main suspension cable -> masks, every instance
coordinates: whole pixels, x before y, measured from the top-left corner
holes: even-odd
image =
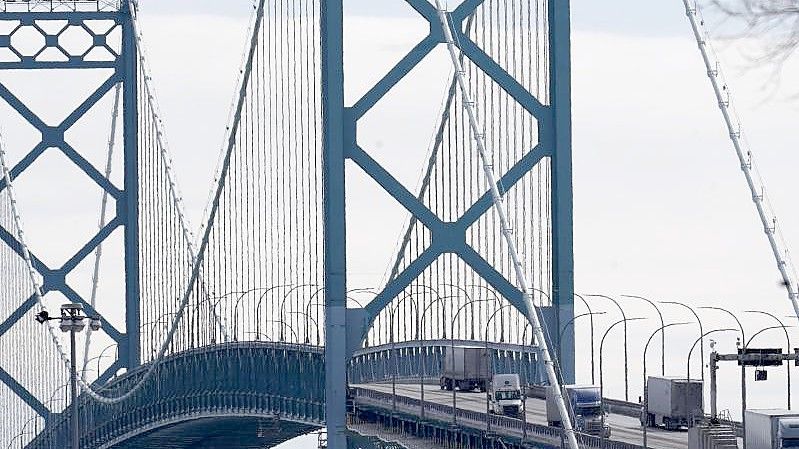
[[[743,148],[740,120],[737,126],[733,121],[733,115],[737,116],[732,105],[728,85],[725,80],[717,57],[712,62],[709,47],[709,34],[704,28],[705,21],[701,17],[701,12],[696,4],[692,6],[690,0],[682,0],[688,18],[710,81],[734,149],[743,173],[759,218],[770,246],[774,258],[795,313],[799,317],[799,296],[796,271],[791,259],[789,250],[778,224],[777,216],[768,200],[763,179],[757,171],[753,154],[750,148]]]

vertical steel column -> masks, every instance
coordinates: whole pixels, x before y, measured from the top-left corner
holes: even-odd
[[[128,368],[133,368],[141,364],[140,343],[140,278],[139,255],[139,203],[138,134],[138,115],[137,62],[138,56],[135,32],[129,3],[124,1],[121,8],[122,26],[122,50],[119,71],[123,88],[124,187],[125,200],[121,206],[126,225],[124,239],[125,255],[126,303],[126,340],[120,352],[120,358]]]
[[[553,149],[551,162],[552,178],[551,200],[552,204],[553,262],[553,293],[554,323],[550,323],[551,334],[555,328],[558,334],[563,331],[564,324],[574,317],[574,297],[573,212],[572,160],[571,88],[570,0],[549,0],[548,5],[550,58],[550,98],[553,114],[551,145]],[[575,353],[574,332],[573,328],[563,332],[562,341],[555,342],[562,350],[562,358],[559,362],[564,383],[573,383],[575,379]]]
[[[321,4],[321,84],[323,108],[323,178],[324,224],[324,265],[326,333],[325,364],[326,417],[328,444],[331,449],[347,449],[346,425],[346,403],[347,395],[346,366],[347,362],[346,301],[346,266],[345,147],[345,126],[343,48],[343,0],[323,0]]]

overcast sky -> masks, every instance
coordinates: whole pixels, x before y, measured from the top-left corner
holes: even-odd
[[[682,300],[697,305],[726,305],[738,311],[756,307],[784,317],[791,312],[748,192],[727,136],[680,1],[644,2],[629,0],[574,0],[573,5],[575,252],[576,291],[584,293],[639,294],[661,300]],[[197,223],[208,192],[232,92],[250,6],[247,0],[210,1],[202,0],[141,1],[141,19],[179,177],[193,220]],[[794,173],[797,162],[795,123],[799,102],[793,82],[798,72],[792,60],[783,69],[782,83],[776,86],[769,79],[770,70],[755,70],[741,49],[752,49],[750,43],[738,41],[719,43],[746,134],[756,153],[789,241],[799,243],[799,211],[794,205],[799,180]],[[349,0],[348,43],[354,47],[352,65],[367,74],[355,78],[360,83],[376,77],[412,46],[423,27],[400,1]],[[387,241],[385,249],[350,250],[353,283],[360,286],[380,277],[372,267],[384,266],[396,239],[396,228],[389,223],[381,234],[372,223],[370,241]],[[751,407],[771,406],[784,395],[784,370],[772,371],[768,384],[749,387]],[[683,374],[688,344],[695,338],[694,328],[669,336],[669,372]],[[654,319],[637,327],[631,350],[631,385],[637,397],[641,388],[641,339],[655,328]],[[738,411],[736,371],[731,367],[721,372],[720,381],[726,392],[719,407]],[[423,113],[431,107],[418,104],[417,98],[395,100],[408,117]],[[399,131],[375,125],[385,144],[386,154],[403,147],[391,140]],[[620,397],[621,373],[615,367],[606,374],[611,396]],[[617,312],[606,303],[598,302],[593,306],[609,314],[597,320],[597,329],[604,329]],[[733,324],[714,312],[703,312],[706,328]],[[588,353],[579,353],[579,381],[590,380]],[[629,313],[655,317],[646,307],[628,301]],[[667,320],[689,320],[683,312],[664,306]],[[366,196],[350,191],[352,201],[368,208],[375,207]],[[769,322],[744,315],[750,333]],[[424,148],[431,130],[419,126],[414,130]],[[578,339],[588,345],[587,323],[578,323]],[[26,222],[46,221],[46,217],[31,210]],[[763,338],[771,345],[783,344],[776,332]],[[734,351],[734,338],[726,337],[722,350]],[[446,69],[440,59],[424,70]],[[658,351],[650,353],[650,367],[659,360]],[[386,209],[386,217],[393,219],[400,212]],[[421,166],[403,167],[410,173],[417,173]],[[617,355],[620,337],[611,342]],[[285,447],[313,447],[312,442]],[[350,235],[361,236],[357,223]],[[362,139],[377,139],[367,132]]]

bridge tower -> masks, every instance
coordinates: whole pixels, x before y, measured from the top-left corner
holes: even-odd
[[[73,165],[108,196],[108,220],[87,242],[66,242],[79,249],[60,266],[51,266],[32,253],[34,267],[42,277],[43,293],[58,292],[71,302],[81,303],[89,315],[104,316],[90,304],[90,298],[80,293],[70,280],[70,275],[115,233],[122,233],[124,265],[124,296],[120,288],[118,298],[123,298],[125,329],[117,329],[108,319],[103,319],[103,332],[118,345],[119,357],[97,380],[103,382],[123,367],[129,370],[141,364],[140,344],[139,193],[139,156],[137,130],[139,120],[137,79],[139,67],[134,26],[128,1],[23,1],[0,1],[0,22],[3,26],[0,36],[0,72],[37,73],[23,87],[48,93],[53,103],[59,102],[59,92],[53,92],[48,80],[57,80],[62,73],[87,75],[101,80],[61,122],[48,123],[34,105],[28,104],[14,88],[0,82],[0,98],[41,135],[39,142],[12,167],[11,174],[14,180],[35,176],[36,161],[49,152],[63,153],[62,163]],[[91,114],[100,101],[115,96],[121,133],[122,185],[116,185],[99,164],[91,160],[85,148],[75,147],[68,134],[80,120],[97,120]],[[32,295],[18,305],[0,326],[0,339],[22,320],[31,320],[30,311],[36,307],[36,297]],[[49,412],[28,390],[9,376],[0,376],[1,381],[40,415]],[[0,242],[21,256],[21,248],[14,230],[0,226]],[[37,178],[35,182],[43,188],[57,188],[62,180]],[[107,122],[97,123],[94,130],[109,130],[117,120],[107,116]],[[5,183],[0,179],[0,192],[6,188]],[[38,40],[40,45],[30,46]]]
[[[525,310],[522,295],[511,279],[491,267],[467,242],[467,228],[488,212],[491,204],[487,192],[468,214],[453,222],[442,220],[371,156],[368,149],[361,146],[358,139],[358,121],[439,45],[445,43],[443,30],[434,6],[426,0],[405,0],[429,25],[429,34],[353,105],[345,104],[344,79],[344,23],[343,0],[328,0],[321,3],[321,49],[324,131],[324,223],[326,307],[326,417],[330,448],[346,447],[346,363],[352,351],[358,348],[374,318],[435,260],[445,254],[456,254],[494,289],[521,311]],[[551,269],[551,306],[540,309],[552,336],[557,334],[573,315],[572,179],[570,76],[570,0],[541,0],[546,18],[549,80],[545,95],[549,99],[538,98],[491,56],[481,49],[464,30],[467,18],[486,2],[482,0],[465,0],[448,14],[456,41],[463,54],[538,122],[538,145],[523,156],[518,163],[500,175],[504,188],[511,188],[545,158],[549,159],[552,181],[549,197],[552,212]],[[361,309],[347,309],[347,273],[346,164],[350,160],[430,231],[432,244],[386,285],[373,301]],[[574,330],[565,330],[562,342],[551,342],[563,348],[560,363],[564,383],[574,382]]]

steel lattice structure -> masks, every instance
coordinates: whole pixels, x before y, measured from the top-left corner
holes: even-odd
[[[61,125],[49,126],[0,82],[0,96],[42,134],[42,141],[10,171],[17,180],[44,152],[60,150],[117,204],[111,219],[61,268],[48,267],[34,255],[33,264],[41,277],[43,293],[59,292],[94,315],[100,314],[68,284],[67,276],[119,228],[124,234],[125,288],[125,331],[106,324],[104,330],[116,344],[118,355],[80,399],[83,444],[93,447],[126,442],[161,427],[186,425],[189,433],[193,416],[228,426],[225,415],[235,415],[253,426],[288,424],[271,441],[326,424],[330,448],[346,448],[347,379],[383,380],[398,356],[405,376],[423,376],[440,366],[446,340],[491,342],[492,364],[523,370],[525,378],[541,381],[540,354],[521,314],[527,311],[499,239],[488,186],[475,175],[468,128],[463,126],[452,84],[421,192],[411,192],[357,139],[360,121],[445,40],[437,9],[427,0],[405,0],[429,26],[429,33],[358,101],[346,106],[344,86],[344,1],[262,0],[256,5],[217,174],[197,242],[188,228],[173,175],[164,131],[131,2],[2,2],[0,20],[15,23],[0,43],[13,57],[0,63],[0,70],[106,70],[112,73]],[[558,365],[566,383],[574,380],[574,334],[567,324],[573,315],[569,0],[466,0],[448,14],[478,100],[485,103],[486,140],[494,146],[502,193],[507,197],[525,259],[530,263],[539,310],[563,356]],[[405,238],[389,277],[370,302],[356,309],[348,302],[347,243],[346,204],[346,162],[352,162],[405,209],[410,217]],[[117,85],[121,93],[124,184],[120,188],[68,143],[64,133]],[[36,431],[31,448],[64,441],[68,413],[59,413],[39,398],[59,394],[57,374],[47,381],[49,390],[32,392],[12,374],[0,370],[0,380],[33,411]],[[410,304],[433,306],[432,284],[463,296],[431,312],[435,334],[413,319]],[[0,326],[0,338],[13,327],[29,334],[37,296],[26,297]],[[0,203],[0,257],[22,255],[22,246]],[[492,294],[496,302],[468,309],[459,322],[455,311],[469,296],[468,287]],[[14,34],[25,27],[39,33],[45,45],[31,53],[17,48]],[[91,45],[75,54],[60,43],[66,30],[85,32]],[[406,345],[397,350],[395,325],[401,324]],[[255,373],[282,380],[260,385]],[[60,30],[40,25],[47,20],[66,23]],[[459,207],[444,207],[446,198],[458,197]],[[431,341],[428,350],[416,349],[412,342]],[[97,30],[96,21],[112,22],[113,27]],[[254,368],[260,356],[269,366]],[[21,280],[15,292],[31,287]]]

